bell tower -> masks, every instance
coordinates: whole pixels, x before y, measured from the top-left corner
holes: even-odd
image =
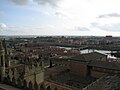
[[[5,76],[5,52],[1,41],[0,44],[0,80],[3,81]]]

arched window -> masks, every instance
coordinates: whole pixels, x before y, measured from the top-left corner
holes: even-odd
[[[29,83],[29,90],[32,90],[33,89],[33,85],[31,81]]]
[[[54,88],[54,90],[59,90],[56,88]]]
[[[7,84],[11,84],[10,76],[8,74],[7,79]]]
[[[3,56],[1,56],[1,66],[3,66]]]
[[[15,78],[13,76],[12,81],[12,85],[15,86],[16,84]]]
[[[51,90],[50,85],[49,87],[48,85],[47,90]]]
[[[34,90],[38,90],[38,85],[36,81],[34,85]]]
[[[43,85],[43,84],[40,86],[40,90],[45,90],[45,89]]]
[[[22,87],[22,83],[20,78],[19,77],[17,81],[17,85],[20,89]]]
[[[27,84],[26,80],[23,80],[23,89],[26,90],[27,88]]]

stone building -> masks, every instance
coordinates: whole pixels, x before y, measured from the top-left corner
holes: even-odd
[[[77,56],[71,58],[70,63],[70,69],[71,73],[73,73],[84,76],[91,76],[97,78],[99,78],[104,75],[109,73],[109,74],[113,73],[111,74],[116,74],[120,73],[120,64],[116,63],[108,62],[107,60],[107,56],[103,54],[97,52],[93,52],[93,53],[84,54]]]
[[[91,53],[78,55],[71,58],[67,58],[69,59],[64,61],[64,62],[68,63],[69,67],[69,68],[64,69],[64,71],[60,71],[58,74],[54,75],[49,78],[45,79],[45,84],[51,88],[53,90],[56,88],[59,90],[90,90],[115,90],[115,88],[117,88],[119,87],[117,86],[114,88],[113,86],[113,89],[102,89],[101,88],[101,87],[103,88],[106,86],[100,86],[98,85],[102,85],[98,83],[99,79],[101,80],[101,77],[108,75],[108,76],[112,74],[114,75],[118,75],[119,77],[120,71],[120,64],[116,63],[108,62],[107,60],[107,56],[103,54],[97,52],[93,52]],[[61,69],[63,67],[65,67],[67,66],[62,63],[60,64],[63,64],[59,66],[62,66],[58,68],[53,67],[54,71],[55,71],[54,73]],[[100,89],[94,89],[93,89],[92,85],[99,87]],[[60,63],[61,62],[58,62],[58,66]],[[108,83],[110,83],[109,81]]]
[[[5,45],[5,42],[2,42],[1,40],[0,45],[0,82],[3,83],[7,84],[20,88],[27,90],[27,89],[30,90],[38,90],[40,87],[41,83],[43,83],[44,79],[44,68],[43,64],[44,65],[42,60],[40,60],[40,59],[31,63],[29,62],[30,63],[23,62],[25,63],[19,63],[21,62],[17,63],[11,64],[12,63],[11,60],[10,55],[7,51],[7,49]]]

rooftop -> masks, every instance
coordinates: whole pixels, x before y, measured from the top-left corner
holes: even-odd
[[[102,90],[119,90],[120,88],[120,76],[116,75],[111,75],[109,76],[108,76],[104,78],[103,79],[101,82],[102,86]]]
[[[105,56],[107,55],[96,52],[90,52],[92,53],[82,54],[81,54],[71,58],[71,60],[80,61],[86,61],[84,62],[92,60],[95,59],[93,60],[100,59],[100,58]]]
[[[67,85],[80,89],[82,89],[83,88],[97,79],[90,77],[83,77],[72,73],[66,72],[68,73],[62,73],[51,78],[53,80],[57,82],[61,83],[65,85]]]
[[[113,74],[112,75],[110,74],[108,75],[106,75],[98,79],[94,82],[90,84],[86,87],[82,90],[120,90],[120,75],[115,74],[117,75]]]
[[[4,84],[0,84],[0,90],[22,90],[17,88]]]
[[[88,65],[89,66],[99,67],[109,69],[120,70],[120,64],[119,63],[115,63],[102,61],[97,61],[93,60],[89,62]]]

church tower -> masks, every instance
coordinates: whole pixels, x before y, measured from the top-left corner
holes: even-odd
[[[0,44],[0,80],[3,81],[5,76],[5,52],[1,41]]]
[[[8,52],[5,40],[5,38],[2,42],[2,43],[4,50],[4,52],[5,56],[4,54],[5,58],[5,67],[9,67],[10,65],[10,57],[8,56]]]

